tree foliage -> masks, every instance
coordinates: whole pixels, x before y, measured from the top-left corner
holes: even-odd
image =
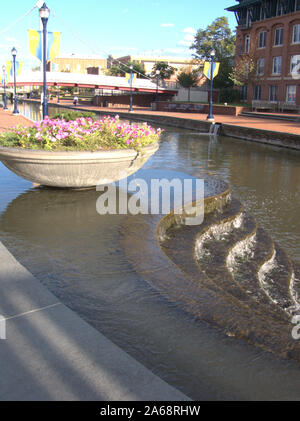
[[[133,73],[137,73],[137,77],[140,78],[144,78],[145,76],[145,70],[142,64],[138,62],[133,61],[125,64],[121,63],[116,63],[116,62],[108,69],[107,74],[107,75],[114,76],[119,76],[124,77],[125,73],[129,73],[130,71],[130,67],[132,64],[133,68]]]
[[[176,69],[175,67],[171,66],[167,63],[162,61],[155,63],[152,69],[151,77],[156,77],[156,73],[157,69],[160,73],[159,75],[159,79],[163,80],[168,79],[175,73]]]
[[[214,59],[220,63],[220,68],[218,76],[214,80],[214,86],[217,88],[227,88],[233,85],[233,81],[229,78],[229,74],[232,70],[234,62],[235,48],[236,37],[232,32],[229,26],[227,18],[223,16],[216,19],[204,29],[199,29],[195,37],[195,41],[190,48],[195,51],[193,54],[194,58],[201,60],[209,59],[211,50],[214,49],[216,54]]]
[[[188,88],[188,101],[190,101],[190,89],[191,87],[195,87],[198,85],[199,79],[199,74],[194,70],[186,70],[188,71],[183,70],[178,76],[177,79],[178,83],[184,88]]]
[[[248,55],[245,55],[241,56],[229,75],[229,77],[236,86],[240,86],[247,85],[255,78],[257,69],[255,60],[250,56]]]

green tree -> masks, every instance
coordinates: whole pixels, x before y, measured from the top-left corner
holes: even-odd
[[[233,68],[229,76],[229,77],[236,86],[242,86],[247,85],[255,79],[257,71],[256,61],[249,55],[242,55],[239,59]]]
[[[129,73],[130,71],[130,67],[132,64],[133,68],[133,73],[136,73],[138,78],[144,78],[146,77],[145,72],[145,70],[142,64],[138,62],[133,61],[125,64],[122,63],[116,64],[116,60],[113,66],[108,69],[106,73],[107,75],[114,76],[119,76],[124,77],[125,73]]]
[[[184,71],[184,70],[178,75],[177,79],[178,83],[184,88],[188,89],[188,101],[190,101],[190,91],[191,87],[193,87],[197,86],[199,80],[199,76],[197,72],[195,70],[189,71]]]
[[[160,73],[159,75],[159,79],[163,80],[168,79],[175,73],[176,69],[175,67],[171,66],[167,63],[162,61],[155,63],[152,69],[151,77],[156,77],[156,73],[157,69]]]
[[[31,69],[34,73],[35,72],[42,70],[41,69],[41,67],[40,66],[36,66]]]
[[[215,58],[216,61],[220,62],[220,68],[218,76],[214,80],[214,86],[219,89],[226,88],[233,86],[233,82],[229,77],[229,73],[231,73],[234,63],[235,47],[236,38],[234,33],[230,29],[227,18],[223,16],[216,19],[205,29],[199,29],[195,37],[195,41],[190,48],[195,51],[192,56],[201,61],[210,57],[211,50],[214,49],[216,53]]]

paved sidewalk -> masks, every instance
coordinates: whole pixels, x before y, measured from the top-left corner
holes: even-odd
[[[106,338],[64,305],[24,268],[14,258],[0,241],[0,289],[0,314],[5,317],[6,329],[6,339],[0,339],[0,401],[53,401],[94,400],[92,401],[143,401],[186,401],[190,399],[155,375]],[[3,334],[3,321],[0,321],[0,333]]]
[[[300,123],[287,121],[266,119],[260,118],[241,116],[215,115],[215,122],[239,126],[282,132],[300,135]],[[134,114],[171,116],[173,117],[205,121],[207,116],[206,114],[200,113],[189,113],[171,112],[153,111],[148,108],[134,108]],[[78,105],[76,109],[85,109],[105,112],[109,113],[109,111],[124,113],[128,113],[128,107],[120,108],[104,108],[85,105]],[[61,105],[73,106],[72,101],[60,101]]]
[[[254,128],[275,131],[300,135],[300,123],[280,120],[272,120],[268,119],[242,116],[215,115],[215,122],[238,126]],[[170,116],[180,118],[190,119],[202,121],[206,120],[207,115],[202,113],[191,113],[169,112],[159,112],[153,111],[148,108],[140,108],[136,107],[133,114]],[[10,127],[20,124],[27,126],[33,125],[31,121],[20,115],[14,116],[11,112],[0,109],[0,132],[6,130]],[[87,105],[78,105],[75,109],[83,109],[91,111],[100,111],[109,113],[110,111],[117,112],[121,115],[123,113],[128,113],[128,107],[120,108],[104,108]],[[59,105],[65,105],[71,107],[73,107],[72,101],[65,100],[61,100]],[[56,104],[55,100],[51,103]]]
[[[6,131],[7,130],[11,127],[12,127],[16,126],[20,124],[27,127],[32,125],[32,122],[26,118],[20,115],[19,114],[15,115],[10,111],[4,111],[3,108],[0,108],[0,132]]]

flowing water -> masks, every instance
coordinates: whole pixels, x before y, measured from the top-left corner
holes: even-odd
[[[99,193],[93,190],[73,191],[38,188],[32,188],[32,184],[15,176],[0,163],[0,238],[18,260],[67,305],[123,349],[168,382],[177,387],[192,398],[212,400],[300,399],[300,365],[292,361],[280,360],[273,356],[236,339],[229,338],[207,325],[195,320],[156,292],[131,267],[120,244],[122,227],[126,216],[99,216],[96,211],[96,203]],[[226,138],[205,136],[183,130],[166,128],[159,151],[147,163],[143,169],[168,168],[197,176],[200,166],[230,183],[234,196],[243,202],[245,207],[287,252],[290,257],[299,262],[300,208],[300,152]]]

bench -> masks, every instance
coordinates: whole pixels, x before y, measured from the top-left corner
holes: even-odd
[[[280,102],[279,105],[279,111],[283,112],[284,111],[297,111],[295,112],[300,113],[300,106],[299,106],[294,103],[284,102]]]
[[[257,100],[253,100],[252,103],[252,111],[262,110],[267,110],[276,111],[278,104],[277,102],[261,101]]]

